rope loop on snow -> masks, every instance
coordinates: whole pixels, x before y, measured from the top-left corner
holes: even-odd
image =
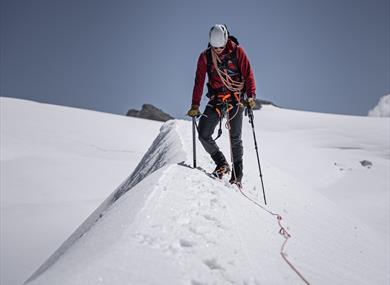
[[[291,237],[291,235],[285,228],[282,224],[281,222],[282,220],[282,216],[267,209],[260,204],[256,201],[251,198],[243,192],[242,188],[239,188],[240,193],[250,201],[265,211],[274,216],[276,216],[279,227],[280,227],[279,232],[284,238],[285,239],[280,249],[280,254],[284,260],[289,266],[301,279],[306,285],[310,285],[310,284],[300,271],[287,259],[287,255],[284,249],[288,241]]]
[[[310,285],[310,284],[300,271],[288,260],[287,255],[285,252],[285,247],[288,241],[291,236],[285,228],[281,223],[282,219],[282,216],[267,209],[256,201],[243,192],[243,189],[239,187],[239,190],[242,195],[257,206],[271,215],[276,217],[279,227],[280,227],[279,232],[284,238],[284,241],[280,249],[280,254],[285,262],[289,265],[289,266],[301,279],[306,285]],[[214,179],[214,177],[212,176],[206,171],[200,167],[197,167],[197,169],[203,172],[210,177]],[[177,164],[179,165],[188,167],[192,169],[192,167],[188,165],[183,162]]]
[[[291,236],[286,229],[282,226],[281,222],[282,218],[279,214],[277,214],[277,218],[280,229],[279,232],[281,235],[287,239],[289,239]]]

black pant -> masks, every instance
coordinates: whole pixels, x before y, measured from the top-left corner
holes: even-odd
[[[207,152],[211,155],[216,154],[219,150],[219,148],[212,136],[217,125],[219,124],[220,118],[217,112],[214,107],[210,104],[208,104],[204,112],[204,116],[201,117],[199,124],[199,139]],[[230,110],[229,114],[229,118],[232,118],[229,123],[230,123],[230,136],[232,151],[233,158],[233,162],[237,162],[242,160],[243,155],[243,151],[241,135],[242,135],[243,108],[241,104],[234,104],[234,107]],[[224,126],[224,121],[222,125],[223,130],[227,130]]]

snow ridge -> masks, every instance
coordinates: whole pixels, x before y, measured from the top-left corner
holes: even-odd
[[[177,150],[178,143],[180,139],[178,135],[175,131],[176,126],[174,121],[169,121],[160,127],[160,132],[134,171],[84,222],[48,259],[45,263],[41,265],[38,269],[25,283],[29,283],[38,277],[50,267],[78,240],[103,216],[106,211],[110,209],[117,200],[141,181],[146,177],[156,171],[168,164],[183,160],[185,157],[183,151]]]
[[[185,159],[185,155],[184,150],[180,151],[180,149],[183,149],[182,145],[177,145],[181,138],[175,131],[176,125],[174,121],[169,121],[161,127],[159,134],[132,174],[127,180],[114,194],[111,201],[114,202],[146,177],[152,173],[168,164],[176,163]]]
[[[94,284],[98,283],[121,284],[124,280],[132,284],[158,284],[159,277],[155,281],[147,275],[148,270],[135,276],[131,270],[115,282],[112,275],[117,271],[113,270],[107,274],[95,274],[108,266],[118,265],[117,255],[110,253],[104,254],[104,260],[113,260],[91,265],[89,261],[83,266],[92,271],[92,276],[83,271],[79,272],[66,273],[69,268],[69,260],[78,259],[71,255],[79,255],[78,251],[84,252],[79,256],[82,260],[94,253],[88,253],[79,245],[85,243],[81,238],[87,234],[86,240],[94,249],[100,251],[107,246],[107,240],[113,241],[123,236],[113,220],[119,223],[131,237],[131,243],[120,246],[122,251],[140,252],[144,254],[149,250],[160,252],[163,256],[155,257],[153,262],[165,268],[169,274],[163,278],[164,283],[175,284],[259,284],[267,278],[258,273],[244,244],[240,229],[242,221],[231,215],[240,211],[236,208],[238,190],[225,180],[219,181],[207,178],[201,171],[195,171],[186,164],[190,136],[188,132],[188,122],[172,121],[162,126],[159,134],[134,171],[79,228],[26,282],[34,284]],[[289,265],[302,279],[306,281],[284,255],[283,249],[290,235],[280,223],[281,216],[266,209],[242,192],[244,198],[240,202],[242,207],[248,207],[247,198],[256,206],[265,210],[264,222],[274,229],[264,233],[268,241],[273,241],[278,230],[286,240],[279,250],[274,242],[273,250],[278,250]],[[108,225],[116,238],[110,237],[99,241],[99,236]],[[135,210],[124,215],[122,208],[128,208],[134,201],[139,205],[134,205]],[[274,251],[270,253],[270,263],[281,263]],[[297,281],[292,272],[285,272],[281,277]],[[137,227],[132,230],[127,221],[123,220],[127,215]],[[130,189],[135,189],[144,199],[132,197]],[[204,154],[199,157],[203,165],[207,162]],[[174,265],[174,270],[165,264],[167,260]],[[277,215],[279,228],[274,223]],[[165,276],[160,271],[156,276]],[[179,188],[172,187],[180,182]],[[152,187],[144,187],[145,182]]]

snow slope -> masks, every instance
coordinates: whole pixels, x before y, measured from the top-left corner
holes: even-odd
[[[50,255],[121,182],[136,166],[157,134],[162,123],[90,111],[38,103],[22,100],[0,97],[1,126],[0,159],[1,229],[0,272],[1,284],[9,285],[20,284],[28,278]],[[137,136],[142,132],[142,137]]]
[[[158,136],[135,170],[30,278],[26,284],[290,284],[303,284],[303,280],[282,259],[280,252],[284,239],[279,233],[278,221],[269,211],[280,214],[282,224],[291,235],[285,248],[288,258],[299,272],[312,284],[389,284],[389,218],[390,122],[388,118],[355,117],[284,110],[269,106],[255,113],[256,130],[259,141],[268,206],[262,208],[262,195],[250,125],[244,122],[244,190],[249,199],[227,183],[226,179],[219,181],[211,179],[201,170],[191,169],[191,124],[186,121],[171,121],[163,125]],[[209,157],[198,144],[198,163],[203,169],[211,170],[213,166]],[[228,155],[226,132],[219,144]],[[359,162],[367,160],[373,165],[364,166]]]

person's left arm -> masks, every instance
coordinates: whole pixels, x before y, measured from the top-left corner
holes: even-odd
[[[256,95],[256,85],[252,68],[251,67],[249,60],[245,52],[241,46],[237,46],[237,58],[238,64],[240,68],[241,73],[245,81],[246,91],[248,98],[252,98],[255,99]]]

